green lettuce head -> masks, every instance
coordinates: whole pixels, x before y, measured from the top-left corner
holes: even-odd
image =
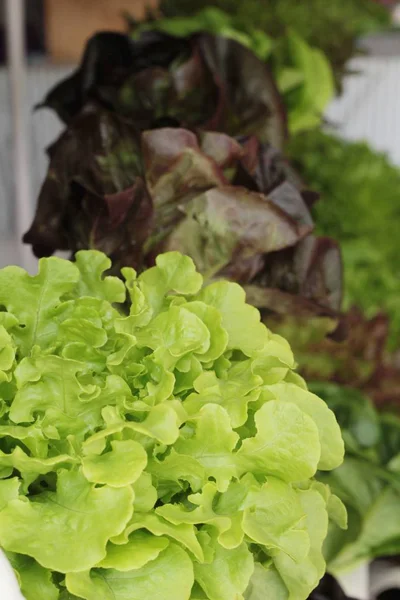
[[[275,600],[305,600],[326,570],[321,548],[327,533],[329,517],[343,524],[344,508],[328,488],[313,479],[317,470],[332,470],[343,461],[343,441],[335,418],[324,402],[310,392],[294,371],[294,358],[286,341],[266,330],[256,309],[246,304],[244,291],[238,284],[219,281],[204,287],[191,259],[176,252],[159,255],[155,266],[137,276],[133,269],[123,269],[125,282],[104,275],[111,263],[100,251],[78,252],[75,264],[58,258],[43,259],[34,278],[18,267],[7,267],[0,272],[0,543],[16,571],[26,600],[143,600],[154,596],[166,600],[263,600],[267,595]]]

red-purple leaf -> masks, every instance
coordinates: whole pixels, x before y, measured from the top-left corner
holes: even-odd
[[[192,256],[198,268],[209,276],[214,275],[229,264],[231,268],[230,273],[231,278],[238,279],[234,271],[234,265],[238,262],[294,245],[299,241],[301,234],[295,221],[266,197],[260,194],[235,186],[220,186],[209,190],[195,197],[182,208],[185,216],[170,234],[163,245],[163,250],[176,250]],[[260,260],[260,267],[264,263]]]
[[[83,110],[87,103],[94,100],[106,108],[131,119],[140,130],[150,129],[161,119],[175,119],[182,127],[218,130],[232,135],[254,133],[282,148],[287,133],[286,117],[282,101],[267,66],[243,46],[233,40],[204,34],[198,34],[188,38],[176,38],[160,32],[148,31],[136,39],[114,32],[101,32],[92,37],[87,44],[80,67],[69,77],[53,88],[39,107],[53,108],[64,122],[68,124]]]

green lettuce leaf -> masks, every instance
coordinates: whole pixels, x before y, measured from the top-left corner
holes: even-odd
[[[7,553],[7,557],[16,573],[19,580],[22,592],[26,600],[36,600],[39,598],[42,600],[59,600],[59,590],[52,579],[51,572],[41,566],[35,561],[27,556],[19,554]]]
[[[115,569],[121,571],[127,571],[139,569],[149,562],[155,560],[158,556],[169,544],[169,540],[165,537],[158,537],[142,531],[137,531],[130,536],[128,542],[122,545],[109,544],[107,548],[107,556],[99,563],[98,567],[109,569]]]
[[[212,563],[199,564],[195,565],[195,574],[196,580],[210,600],[230,600],[241,595],[246,589],[248,585],[249,579],[254,569],[254,559],[252,554],[245,543],[232,550],[228,550],[220,546],[215,538],[210,538],[210,544],[214,552]]]
[[[85,457],[82,462],[82,467],[84,475],[89,482],[100,484],[105,484],[111,487],[125,487],[130,484],[135,482],[139,478],[147,464],[147,454],[142,445],[133,440],[111,441],[111,450],[100,455],[90,455]]]
[[[57,337],[60,315],[63,309],[62,296],[72,291],[79,278],[79,274],[76,267],[70,263],[50,259],[41,263],[38,275],[31,277],[22,269],[15,267],[8,267],[0,271],[0,304],[18,320],[19,327],[14,330],[15,340],[24,356],[28,355],[36,344],[47,351],[54,344]]]
[[[188,600],[194,579],[192,562],[184,550],[174,544],[170,544],[159,556],[142,567],[128,571],[122,571],[111,569],[103,571],[95,569],[91,572],[69,573],[66,580],[68,590],[86,600],[143,600],[143,598],[162,596],[166,600]]]
[[[38,495],[35,502],[27,502],[24,498],[10,501],[1,513],[0,534],[0,544],[8,550],[34,557],[43,567],[64,573],[82,570],[102,560],[106,554],[106,544],[110,537],[118,534],[124,528],[132,513],[132,504],[133,494],[129,487],[117,489],[107,487],[95,488],[88,483],[81,473],[62,471],[59,475],[57,492],[45,492]],[[39,533],[44,542],[38,545],[37,540]],[[73,552],[65,552],[65,548],[74,548]]]
[[[320,459],[321,451],[317,426],[314,421],[294,404],[290,403],[282,403],[272,400],[264,404],[255,414],[255,421],[258,433],[253,437],[244,440],[238,452],[238,456],[243,465],[243,469],[255,473],[265,472],[279,477],[285,481],[298,481],[312,477],[315,473]]]

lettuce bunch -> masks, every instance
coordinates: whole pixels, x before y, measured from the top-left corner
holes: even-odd
[[[256,309],[246,304],[244,291],[238,284],[218,281],[204,287],[191,259],[173,251],[159,256],[155,265],[138,276],[132,268],[123,269],[124,281],[104,275],[111,263],[100,251],[79,252],[74,263],[56,258],[43,259],[34,278],[18,267],[6,267],[0,274],[0,544],[15,568],[26,600],[139,600],[158,596],[165,600],[262,600],[266,594],[275,600],[305,600],[325,571],[321,548],[327,532],[329,517],[344,525],[345,509],[327,487],[313,479],[317,470],[335,469],[343,460],[343,444],[338,423],[324,402],[308,391],[302,379],[294,373],[293,354],[285,341],[265,328]]]

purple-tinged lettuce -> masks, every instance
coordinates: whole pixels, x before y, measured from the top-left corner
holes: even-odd
[[[266,65],[249,50],[233,40],[206,34],[200,34],[185,38],[177,38],[155,31],[143,33],[136,41],[126,35],[110,32],[101,32],[92,37],[87,44],[80,66],[74,73],[51,90],[40,107],[52,108],[65,123],[69,124],[93,101],[129,120],[140,130],[158,127],[160,123],[173,121],[182,127],[218,130],[231,135],[256,133],[280,148],[287,134],[285,110],[273,78]]]
[[[51,148],[49,172],[41,190],[35,221],[24,239],[39,257],[51,254],[56,250],[99,249],[111,257],[115,274],[126,265],[140,270],[152,265],[158,253],[174,249],[192,257],[197,267],[206,278],[228,278],[245,286],[249,302],[262,310],[266,317],[270,312],[323,316],[335,319],[341,302],[341,258],[337,244],[329,238],[315,238],[311,234],[314,225],[308,208],[317,195],[306,191],[300,191],[296,175],[280,155],[269,145],[249,136],[234,138],[215,132],[193,132],[180,128],[165,128],[149,130],[139,134],[130,124],[113,113],[92,105],[76,118]]]

